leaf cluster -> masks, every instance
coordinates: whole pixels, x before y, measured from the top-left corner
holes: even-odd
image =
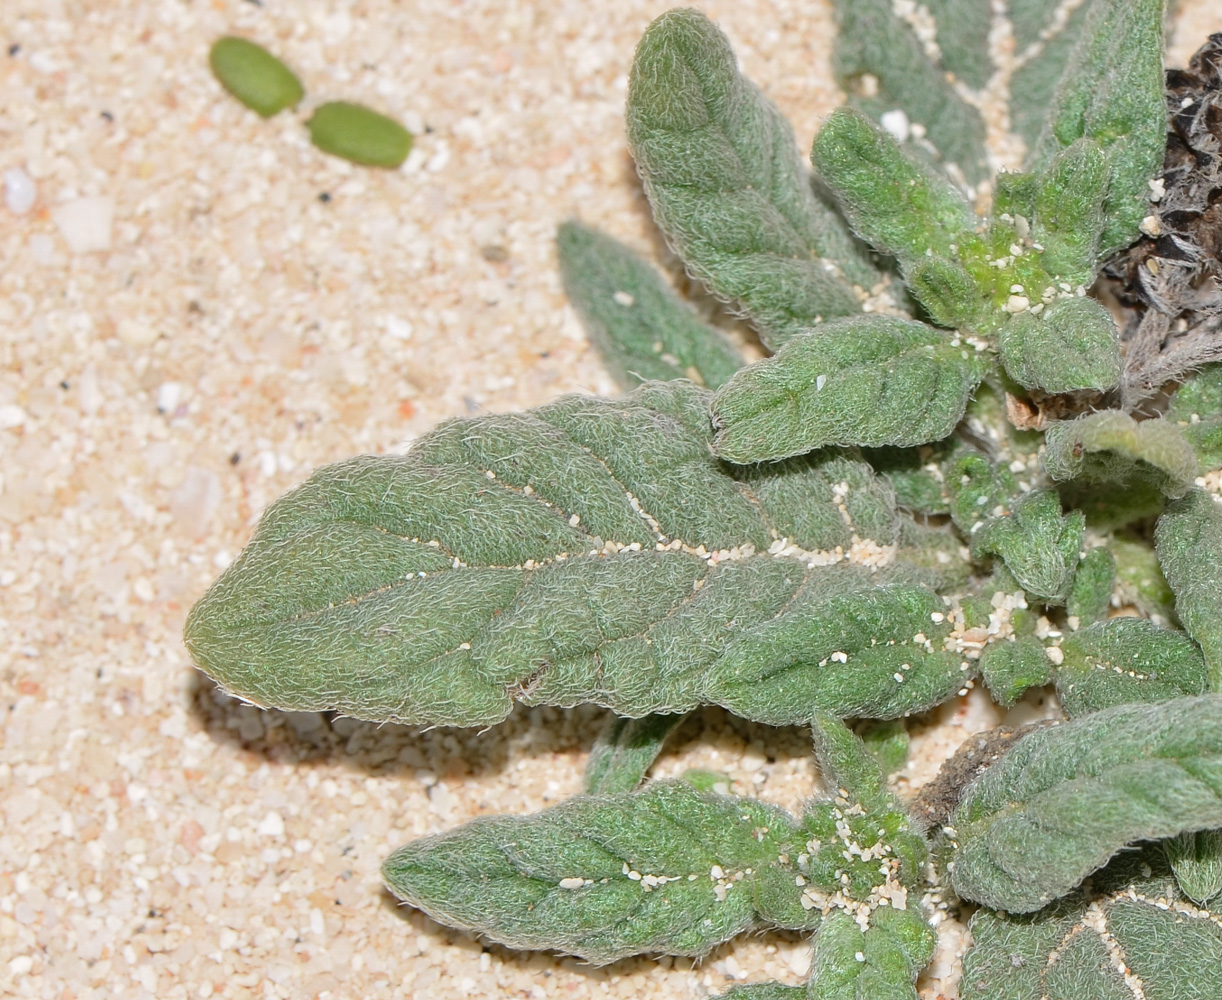
[[[258,705],[431,725],[492,726],[517,705],[600,704],[612,713],[588,760],[584,794],[530,816],[490,816],[399,848],[383,867],[391,891],[436,919],[517,948],[555,948],[599,964],[642,952],[700,956],[739,933],[775,926],[812,934],[808,983],[738,986],[728,998],[909,998],[935,947],[935,900],[976,903],[962,996],[992,1000],[1170,995],[1222,958],[1222,512],[1215,473],[1222,464],[1222,378],[1215,368],[1134,393],[1132,344],[1091,288],[1112,257],[1147,230],[1168,128],[1161,55],[1162,0],[979,3],[842,0],[835,67],[850,101],[820,125],[806,168],[788,122],[739,70],[728,40],[701,12],[679,8],[656,19],[639,43],[629,79],[626,134],[657,223],[692,277],[754,330],[767,357],[751,363],[720,317],[698,313],[631,249],[575,220],[561,226],[557,246],[565,291],[625,396],[568,396],[528,412],[449,420],[401,455],[364,456],[323,468],[267,510],[244,551],[189,614],[185,641],[196,663],[227,689]],[[707,704],[770,725],[809,725],[826,790],[795,814],[729,792],[718,774],[649,782],[648,771],[688,712]],[[1003,709],[1050,685],[1066,721],[972,738],[909,810],[888,784],[907,754],[906,718],[968,694],[979,682]],[[1020,170],[989,177],[983,108],[1003,106],[1029,152]],[[1005,66],[989,47],[1000,30],[1015,42]]]

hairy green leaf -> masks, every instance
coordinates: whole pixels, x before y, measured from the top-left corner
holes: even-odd
[[[906,726],[902,720],[888,720],[868,723],[859,733],[868,752],[876,760],[884,775],[890,775],[902,769],[908,761],[910,737]]]
[[[807,990],[805,985],[797,986],[788,985],[777,982],[765,982],[734,986],[729,990],[716,996],[716,1000],[805,1000]]]
[[[1060,80],[1066,70],[1085,23],[1092,0],[1066,5],[1063,0],[1009,0],[1012,28],[1017,46],[1018,60],[1010,79],[1010,103],[1011,127],[1025,142],[1031,150],[1038,141]]]
[[[1166,418],[1176,423],[1197,454],[1202,469],[1211,470],[1222,467],[1222,364],[1213,364],[1188,377],[1172,398]]]
[[[1203,489],[1195,488],[1179,500],[1172,502],[1158,522],[1155,533],[1156,549],[1163,573],[1176,597],[1176,614],[1186,630],[1200,646],[1204,654],[1211,691],[1222,691],[1222,505]]]
[[[1028,916],[1015,916],[981,908],[970,922],[972,944],[963,959],[962,1000],[1046,1000],[1052,998],[1103,1000],[1132,1000],[1137,995],[1153,1000],[1212,1000],[1217,994],[1217,970],[1222,962],[1222,907],[1214,905],[1205,911],[1191,904],[1179,891],[1162,851],[1155,847],[1120,857],[1086,886],[1060,902]]]
[[[915,977],[933,955],[935,940],[933,932],[915,909],[903,910],[879,910],[865,930],[847,914],[834,913],[822,922],[816,935],[814,959],[806,995],[809,1000],[916,1000]]]
[[[1119,617],[1092,624],[1067,636],[1061,644],[1063,659],[1055,674],[1058,696],[1067,715],[1074,717],[1125,703],[1164,701],[1186,695],[1199,695],[1207,690],[1205,665],[1199,650],[1186,635],[1135,617]]]
[[[1059,84],[1033,159],[1037,172],[1046,169],[1060,152],[1084,137],[1094,140],[1105,150],[1108,161],[1108,182],[1104,213],[1106,221],[1097,252],[1101,259],[1138,237],[1139,223],[1148,211],[1148,182],[1161,168],[1166,138],[1166,116],[1162,61],[1163,0],[1131,0],[1123,3],[1092,3],[1080,36]]]
[[[958,166],[967,182],[976,183],[986,178],[984,123],[979,112],[958,93],[948,77],[948,71],[962,77],[972,87],[982,87],[990,72],[987,43],[989,8],[973,0],[935,0],[927,6],[936,18],[936,39],[941,58],[935,58],[912,26],[899,16],[891,0],[836,0],[838,35],[834,53],[835,72],[851,101],[878,121],[885,113],[903,112],[908,123],[915,123],[947,162]]]
[[[830,188],[856,232],[878,249],[894,254],[906,268],[930,256],[951,262],[956,257],[951,245],[973,230],[975,222],[971,209],[960,192],[946,180],[903,152],[890,134],[859,113],[842,107],[829,116],[815,138],[811,159],[819,175]]]
[[[1132,604],[1141,614],[1169,623],[1174,619],[1175,596],[1163,575],[1156,553],[1147,539],[1131,534],[1120,534],[1110,539],[1108,546],[1116,558],[1117,574],[1117,597],[1123,603]]]
[[[654,20],[639,43],[630,78],[627,105],[628,140],[657,221],[694,276],[721,299],[741,306],[768,344],[775,346],[821,319],[858,313],[860,304],[849,283],[871,287],[879,275],[835,214],[817,199],[803,167],[788,122],[763,94],[740,74],[727,39],[706,16],[692,9],[675,9]]]
[[[1078,565],[1067,601],[1067,614],[1084,625],[1105,617],[1110,601],[1116,578],[1116,562],[1111,550],[1101,546],[1088,550]]]
[[[1048,684],[1052,679],[1052,666],[1043,644],[1033,636],[1020,636],[1013,641],[990,643],[982,652],[979,663],[980,672],[994,700],[1006,709],[1014,706],[1028,689]]]
[[[1094,299],[1072,298],[1053,303],[1038,315],[1027,312],[1015,316],[1001,327],[998,344],[1001,361],[1010,377],[1027,389],[1038,389],[1050,395],[1083,390],[1107,391],[1118,383],[1123,366],[1115,324],[1107,310]]]
[[[1164,849],[1182,892],[1196,903],[1202,906],[1222,892],[1222,830],[1203,830],[1179,835],[1163,842]]]
[[[711,702],[775,725],[805,722],[817,706],[848,716],[895,717],[936,704],[962,683],[957,656],[940,645],[946,629],[927,620],[942,604],[926,587],[899,581],[894,520],[884,516],[889,492],[860,461],[833,453],[738,477],[709,454],[708,393],[686,382],[648,383],[622,401],[570,396],[533,411],[450,421],[422,438],[407,456],[365,456],[322,469],[267,510],[248,547],[188,616],[185,640],[196,662],[226,688],[255,703],[299,710],[335,709],[360,718],[451,725],[490,725],[505,717],[516,701],[567,706],[593,701],[626,716],[681,712]],[[887,538],[858,535],[855,512]],[[931,650],[909,640],[922,630],[932,639]]]
[[[472,929],[517,948],[557,948],[600,964],[647,951],[697,956],[742,931],[769,923],[794,928],[815,928],[825,914],[844,909],[864,920],[884,922],[907,905],[907,891],[919,881],[925,848],[902,814],[851,808],[849,800],[812,803],[800,822],[776,807],[755,800],[702,793],[686,782],[655,782],[636,792],[574,798],[530,817],[483,816],[456,829],[406,844],[387,859],[382,872],[393,893],[447,924]]]
[[[972,534],[972,549],[977,556],[989,554],[999,556],[1024,590],[1039,601],[1060,605],[1067,598],[1078,563],[1085,530],[1084,516],[1078,510],[1062,515],[1060,499],[1054,490],[1040,489],[1029,492],[1012,502],[1008,511],[1000,516],[991,518]]]
[[[1131,479],[1149,478],[1169,497],[1183,496],[1197,474],[1197,461],[1192,449],[1175,424],[1165,419],[1138,421],[1120,410],[1103,410],[1068,421],[1055,422],[1047,431],[1045,465],[1053,480],[1066,481],[1080,478],[1088,482],[1124,482]]]
[[[885,778],[879,763],[868,751],[863,740],[836,717],[824,711],[815,711],[812,722],[812,732],[815,754],[825,781],[843,795],[850,795],[866,805],[884,803],[891,808],[898,808],[898,803],[887,790]]]
[[[713,397],[712,410],[717,432],[713,442],[716,453],[729,461],[743,463],[784,458],[830,445],[913,446],[948,436],[962,415],[969,397],[985,373],[985,363],[972,351],[953,346],[949,336],[927,325],[887,316],[872,316],[826,323],[819,330],[790,341],[775,356],[742,369]]]
[[[776,807],[753,800],[702,794],[684,782],[657,782],[635,793],[574,798],[536,815],[480,817],[452,831],[414,841],[394,852],[383,865],[384,879],[394,894],[448,925],[472,929],[515,948],[554,948],[602,964],[630,955],[654,951],[695,956],[761,922],[751,884],[753,872],[778,861],[798,835],[792,817]]]
[[[982,528],[986,520],[1003,512],[1013,499],[1018,487],[1014,474],[1002,465],[995,464],[977,451],[964,449],[948,466],[944,477],[950,497],[950,514],[956,526],[969,537]]]
[[[643,781],[648,771],[660,753],[667,738],[687,717],[683,714],[651,714],[638,719],[628,719],[612,715],[607,720],[602,731],[592,747],[584,775],[585,790],[587,794],[610,794],[635,790]]]
[[[1106,224],[1104,208],[1109,182],[1108,159],[1100,144],[1089,138],[1081,138],[1056,155],[1036,189],[1032,230],[1032,238],[1044,248],[1041,264],[1049,273],[1072,285],[1089,284],[1094,277],[1099,241]]]
[[[1181,832],[1222,826],[1222,695],[1211,694],[1151,704],[1125,704],[1025,736],[1007,755],[967,787],[952,819],[959,845],[953,868],[953,886],[962,897],[1015,913],[1031,912],[1066,894],[1130,842],[1169,837]]]
[[[711,388],[718,387],[746,362],[722,332],[707,324],[663,282],[654,268],[623,244],[583,224],[570,220],[559,227],[557,241],[561,275],[566,293],[609,371],[621,387],[629,391],[642,381],[686,378]]]

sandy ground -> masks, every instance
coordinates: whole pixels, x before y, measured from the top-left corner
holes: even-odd
[[[413,729],[255,710],[228,699],[192,670],[179,639],[185,611],[241,546],[262,508],[316,466],[358,452],[396,451],[446,416],[532,406],[569,391],[615,391],[559,292],[551,244],[556,223],[575,214],[657,256],[659,248],[621,136],[626,72],[639,33],[668,3],[489,0],[242,2],[238,0],[3,0],[0,40],[0,171],[19,166],[36,185],[36,201],[23,215],[0,206],[0,740],[0,994],[45,997],[703,997],[741,979],[802,980],[809,949],[794,935],[772,934],[723,946],[705,961],[632,959],[595,971],[571,959],[488,946],[393,903],[376,874],[381,857],[403,841],[490,812],[528,812],[574,793],[602,711],[520,711],[491,732]],[[830,10],[826,0],[706,3],[735,42],[744,67],[789,114],[804,147],[839,97],[829,75]],[[795,807],[816,785],[804,733],[772,730],[707,710],[685,724],[656,770],[667,775],[697,765],[728,772],[736,789]],[[394,173],[355,168],[313,150],[301,125],[314,101],[361,100],[398,117],[420,134],[408,164]],[[309,95],[299,110],[265,122],[224,95],[206,68],[209,43],[237,31],[272,47],[300,73]],[[917,725],[925,743],[908,778],[923,781],[941,750],[990,715],[967,702]],[[1186,7],[1172,53],[1181,61],[1220,21],[1201,0]]]

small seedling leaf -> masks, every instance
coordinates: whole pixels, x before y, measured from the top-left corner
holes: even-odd
[[[316,147],[328,153],[361,165],[396,169],[403,163],[411,149],[412,136],[402,125],[388,117],[361,105],[345,102],[330,102],[317,107],[307,124],[311,140]]]
[[[228,36],[217,40],[210,50],[209,61],[213,73],[222,86],[242,103],[263,117],[270,117],[298,103],[305,94],[300,81],[286,65],[264,48],[244,38]]]

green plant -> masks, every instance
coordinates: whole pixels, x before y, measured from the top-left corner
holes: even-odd
[[[1125,327],[1087,289],[1156,239],[1167,189],[1161,0],[1093,0],[1054,17],[1052,2],[1011,0],[1003,20],[984,5],[933,1],[905,21],[888,0],[842,2],[837,66],[855,106],[832,113],[814,141],[814,178],[802,169],[788,124],[737,68],[725,37],[697,11],[673,10],[652,24],[638,47],[628,95],[628,137],[658,223],[693,275],[752,324],[773,356],[750,365],[631,252],[576,222],[558,238],[565,288],[628,395],[616,400],[569,396],[529,412],[448,421],[401,456],[362,457],[325,468],[267,510],[248,546],[189,615],[185,640],[196,662],[226,688],[255,704],[415,723],[490,726],[522,704],[602,704],[615,712],[589,761],[587,794],[530,817],[489,817],[404,846],[384,864],[390,889],[433,916],[516,947],[561,949],[599,963],[649,951],[698,956],[743,930],[769,925],[814,932],[810,982],[735,988],[730,997],[911,997],[936,940],[927,918],[935,894],[976,909],[961,989],[963,998],[1216,997],[1222,918],[1222,505],[1199,474],[1220,464],[1214,430],[1222,412],[1215,316],[1184,280],[1156,303],[1184,328],[1153,342],[1150,294],[1118,295]],[[708,703],[768,724],[809,724],[830,794],[794,816],[759,801],[716,794],[709,775],[645,784],[646,773],[684,712]],[[885,779],[907,752],[902,720],[854,732],[842,719],[899,720],[967,692],[979,676],[1002,705],[1053,682],[1069,721],[968,745],[907,812]],[[987,180],[981,106],[1001,101],[1030,148],[1026,169]],[[1012,32],[1018,57],[995,67],[985,42],[997,26]],[[1218,62],[1218,44],[1193,61],[1199,83]],[[1107,617],[1122,602],[1148,617]]]

